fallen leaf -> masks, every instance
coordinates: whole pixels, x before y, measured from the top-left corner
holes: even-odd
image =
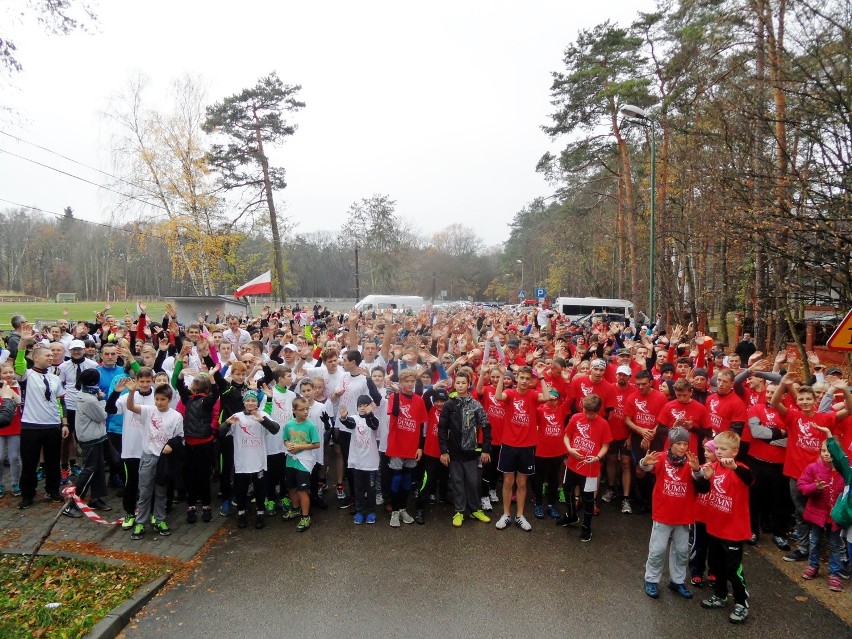
[[[796,596],[795,599],[800,602],[803,602],[808,601],[809,598],[806,596]]]

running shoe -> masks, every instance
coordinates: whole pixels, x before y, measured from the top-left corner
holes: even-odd
[[[12,487],[12,495],[16,497],[20,496],[21,494],[21,490],[19,484],[13,484]]]
[[[799,549],[797,549],[783,556],[783,560],[789,562],[794,562],[803,561],[808,558],[808,553],[803,552]]]
[[[60,484],[65,485],[69,482],[70,474],[70,468],[62,468],[60,474]]]
[[[78,518],[83,517],[82,511],[73,503],[72,503],[62,510],[62,514],[68,517],[74,518]]]
[[[140,540],[144,535],[145,530],[144,525],[140,523],[136,523],[133,528],[131,535],[131,540]]]
[[[74,463],[71,467],[71,471],[72,475],[76,477],[80,476],[82,469],[79,465],[75,464]]]
[[[499,497],[497,493],[496,489],[490,489],[489,492],[489,500],[493,503],[499,503]]]
[[[223,502],[219,512],[220,515],[226,517],[230,516],[231,512],[231,502],[229,498]]]
[[[558,499],[559,503],[567,503],[565,492],[563,487],[558,488]]]
[[[282,514],[282,520],[287,521],[292,520],[301,517],[301,510],[289,509]]]
[[[534,514],[535,518],[540,519],[544,519],[545,515],[544,507],[540,504],[536,504],[534,507]]]
[[[197,513],[195,506],[187,509],[186,516],[186,520],[188,524],[195,524],[198,518]]]
[[[265,511],[263,510],[256,511],[255,528],[258,529],[263,529],[266,524],[265,518],[266,519]]]
[[[419,525],[425,525],[425,518],[423,509],[416,509],[414,517],[414,521]]]
[[[692,599],[693,594],[684,584],[680,584],[673,582],[669,582],[668,588],[682,597],[686,599]]]
[[[809,566],[802,572],[802,578],[808,580],[814,579],[818,575],[819,567]]]
[[[486,523],[490,523],[491,518],[487,516],[483,510],[479,510],[471,512],[471,517],[481,522]]]
[[[164,536],[168,536],[172,533],[166,522],[162,520],[157,520],[154,525],[154,528],[159,535]]]
[[[243,529],[247,527],[248,523],[247,515],[245,511],[237,512],[237,528]]]
[[[615,491],[611,488],[608,487],[603,493],[601,499],[606,503],[610,503],[615,497]]]
[[[300,532],[304,532],[310,527],[311,523],[311,516],[304,516],[300,518],[295,531]]]
[[[644,590],[646,595],[651,598],[656,599],[659,597],[660,593],[658,584],[656,583],[645,581],[644,584]]]
[[[785,537],[780,535],[775,535],[777,536],[773,536],[773,542],[779,550],[786,552],[790,550],[790,545],[788,541]]]
[[[265,515],[266,514],[270,516],[274,516],[277,506],[274,500],[266,499],[264,502]]]
[[[377,492],[376,494],[376,498],[375,502],[378,507],[378,505],[382,505],[384,504],[384,500],[383,496],[381,492]]]
[[[828,577],[828,586],[831,591],[838,592],[842,592],[843,588],[842,583],[839,576],[832,575]]]
[[[389,524],[391,527],[398,528],[401,526],[400,519],[400,511],[392,511]]]
[[[726,607],[728,602],[726,598],[721,598],[714,594],[709,598],[702,601],[700,605],[704,608],[711,609],[723,608]]]
[[[212,509],[208,506],[204,506],[202,509],[202,521],[209,524],[212,520]]]
[[[507,528],[511,521],[511,516],[503,514],[498,520],[494,526],[499,530],[503,530]]]
[[[591,541],[592,537],[592,533],[590,529],[582,529],[581,532],[580,537],[580,541],[584,543]]]
[[[363,525],[365,520],[364,514],[360,513],[356,513],[353,518],[353,523],[356,525]]]
[[[748,616],[748,607],[741,604],[736,604],[732,612],[729,616],[729,622],[736,624],[740,624],[745,622]]]
[[[461,527],[463,523],[464,517],[463,513],[457,511],[452,518],[452,525],[455,527]]]
[[[482,497],[481,500],[481,509],[485,511],[492,511],[493,509],[492,503],[489,497]]]
[[[371,525],[376,523],[377,518],[375,513],[373,512],[372,512],[367,514],[366,519],[366,523]]]
[[[135,514],[131,513],[126,513],[123,519],[121,526],[122,530],[128,530],[133,529],[136,521]]]
[[[556,519],[558,520],[561,516],[560,512],[559,511],[554,505],[550,505],[548,508],[548,514],[551,518]]]
[[[524,516],[516,517],[515,522],[523,531],[529,532],[532,530],[532,526]]]
[[[404,509],[400,509],[399,513],[402,523],[407,524],[413,524],[416,520]]]
[[[632,514],[632,508],[629,499],[623,499],[621,509],[621,513],[624,514]]]

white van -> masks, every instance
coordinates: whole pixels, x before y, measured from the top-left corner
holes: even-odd
[[[615,313],[635,317],[632,303],[628,300],[607,298],[577,297],[558,297],[555,302],[554,309],[566,316],[571,320],[577,320],[592,313],[598,313],[602,312]]]
[[[390,308],[396,311],[410,310],[417,312],[425,306],[425,302],[422,297],[414,296],[390,295],[368,295],[359,301],[354,308],[361,313],[368,312],[379,312],[385,309]]]

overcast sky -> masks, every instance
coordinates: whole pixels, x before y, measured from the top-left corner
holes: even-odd
[[[489,247],[507,240],[512,216],[535,197],[552,193],[535,171],[536,161],[552,146],[540,127],[548,123],[550,72],[561,69],[563,51],[579,31],[610,19],[627,26],[640,10],[649,11],[655,6],[650,0],[550,1],[316,2],[200,2],[149,0],[145,2],[100,2],[97,22],[91,34],[52,37],[25,23],[3,32],[17,41],[24,72],[0,84],[0,106],[14,106],[18,117],[3,116],[0,129],[111,173],[108,125],[100,114],[131,73],[142,71],[156,82],[149,96],[155,99],[172,79],[190,72],[206,80],[211,102],[234,94],[275,69],[285,83],[301,85],[305,108],[294,117],[300,128],[286,143],[271,152],[273,162],[286,167],[288,186],[279,196],[300,232],[339,228],[352,201],[380,192],[397,201],[397,212],[427,236],[456,221],[474,228]],[[71,205],[79,218],[109,222],[114,197],[95,187],[0,152],[0,198],[57,212]],[[101,184],[105,177],[0,134],[0,147]]]

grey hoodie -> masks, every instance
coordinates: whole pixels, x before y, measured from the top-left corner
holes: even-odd
[[[105,411],[105,402],[94,395],[84,392],[80,392],[77,397],[75,427],[76,437],[79,442],[85,444],[94,444],[106,440],[106,423],[107,415]]]

